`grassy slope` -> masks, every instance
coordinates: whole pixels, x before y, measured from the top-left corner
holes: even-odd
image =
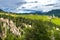
[[[8,16],[6,18],[8,17],[9,18],[9,17],[14,17],[11,19],[18,18],[19,20],[16,21],[18,25],[20,22],[19,22],[20,19],[19,19],[19,17],[25,18],[25,19],[31,19],[31,20],[42,20],[43,21],[43,23],[41,21],[36,21],[35,25],[33,24],[34,26],[37,26],[37,28],[35,29],[33,31],[30,29],[29,30],[27,29],[28,32],[27,32],[27,35],[28,35],[27,38],[29,37],[30,38],[29,36],[30,33],[32,35],[32,33],[33,33],[33,36],[35,33],[39,33],[38,35],[40,35],[41,33],[39,33],[40,32],[40,30],[42,31],[42,35],[43,37],[42,38],[46,38],[44,35],[45,35],[44,31],[45,32],[45,28],[46,26],[49,27],[47,30],[48,31],[48,34],[50,38],[50,35],[49,34],[50,34],[50,31],[52,31],[53,30],[56,35],[55,35],[57,40],[57,36],[59,36],[60,37],[58,34],[58,33],[60,33],[60,31],[56,31],[56,29],[53,29],[53,27],[55,27],[55,25],[58,25],[56,28],[58,28],[58,26],[60,26],[60,18],[56,17],[55,18],[51,18],[50,20],[48,15],[32,15],[31,13],[30,15],[19,15],[19,14],[4,13],[4,12],[0,12],[0,18],[2,16],[2,17]],[[36,37],[37,39],[38,40],[38,36]],[[46,39],[46,40],[49,40],[49,39]],[[9,40],[8,38],[10,38],[10,37],[7,38]],[[55,24],[54,26],[53,24]],[[42,25],[43,27],[41,27]],[[49,29],[50,27],[51,29]],[[27,21],[27,20],[24,20]],[[34,38],[35,39],[34,37],[32,39]],[[59,40],[60,38],[58,39]],[[29,20],[29,21],[31,21]],[[45,23],[45,22],[47,22]],[[54,23],[52,24],[52,23]],[[40,29],[40,28],[42,28]],[[60,28],[59,29],[60,30]],[[36,31],[36,30],[38,30]],[[31,31],[29,32],[29,31]],[[46,33],[47,34],[47,32]],[[41,23],[40,23],[41,22]],[[51,27],[52,27],[52,28]],[[57,29],[58,30],[58,29]],[[33,32],[34,32],[34,33]],[[52,33],[52,32],[51,32]],[[51,34],[52,35],[52,34]],[[11,36],[11,35],[10,35]],[[35,35],[36,36],[36,35]],[[57,36],[56,36],[57,35]],[[40,37],[39,37],[40,38]],[[11,40],[11,39],[10,39]],[[18,39],[17,39],[18,40]],[[23,40],[23,39],[22,39]]]
[[[14,17],[22,17],[27,19],[38,20],[48,21],[51,20],[51,22],[57,25],[60,25],[60,18],[56,17],[51,19],[49,19],[49,16],[43,15],[20,15],[16,14],[4,13],[0,13],[0,15],[8,15]]]

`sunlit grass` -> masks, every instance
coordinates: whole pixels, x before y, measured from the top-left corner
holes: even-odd
[[[7,13],[0,13],[0,15],[8,15],[14,17],[22,17],[27,19],[38,20],[46,21],[51,20],[51,22],[57,24],[55,25],[60,25],[60,18],[57,18],[57,17],[53,19],[49,19],[49,16],[45,15],[32,15],[34,14],[30,15],[20,15]]]
[[[54,18],[56,19],[52,19],[52,22],[56,24],[56,25],[60,25],[60,18]]]

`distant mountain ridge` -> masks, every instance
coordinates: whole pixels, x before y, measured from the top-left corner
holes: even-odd
[[[48,13],[60,13],[60,9],[56,9],[56,10],[49,11]]]
[[[33,10],[26,10],[27,11],[32,11],[32,12],[28,14],[45,14],[50,15],[55,14],[56,15],[60,15],[60,9],[55,9],[57,10],[53,10],[48,12],[44,12]],[[0,11],[1,12],[6,12],[1,9],[0,10]],[[12,11],[12,13],[13,13],[13,12]],[[22,14],[23,14],[23,13],[22,12]],[[25,10],[24,10],[24,11],[25,11]]]
[[[48,15],[52,15],[53,14],[60,17],[60,9],[56,9],[58,10],[54,10],[47,12]]]
[[[4,12],[1,8],[0,11],[0,12]]]

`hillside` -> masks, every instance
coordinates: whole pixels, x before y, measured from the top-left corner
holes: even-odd
[[[2,12],[4,11],[0,9],[0,12]]]
[[[47,15],[51,15],[54,14],[56,16],[60,17],[60,9],[56,9],[58,10],[53,10],[48,12]]]
[[[8,13],[0,12],[0,39],[3,40],[60,40],[60,18],[46,15],[40,15],[34,14],[36,15],[31,14],[25,15],[20,14]],[[3,34],[4,34],[4,35],[3,36]]]

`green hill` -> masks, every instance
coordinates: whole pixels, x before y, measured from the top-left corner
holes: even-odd
[[[1,33],[3,32],[4,29],[3,25],[4,25],[5,21],[7,24],[6,25],[7,25],[7,27],[10,27],[9,29],[6,28],[7,30],[6,32],[8,32],[5,34],[6,35],[6,37],[3,36],[3,37],[0,38],[4,40],[60,40],[60,18],[57,17],[49,16],[48,15],[37,15],[36,13],[34,16],[33,14],[23,15],[22,14],[4,13],[4,12],[2,12],[0,13],[0,17],[1,19],[0,19],[0,27],[2,28],[0,30],[1,30]],[[12,31],[10,31],[11,30],[11,26],[12,28],[16,28],[16,30],[19,29],[19,32],[22,33],[19,35],[14,34]],[[16,27],[13,26],[15,24]],[[9,22],[7,20],[9,20]],[[3,21],[2,23],[1,21]],[[12,25],[13,22],[13,25]],[[13,30],[13,31],[15,31]],[[7,22],[6,21],[7,21]],[[8,23],[7,22],[8,22]],[[9,25],[10,24],[10,25]],[[0,35],[1,35],[1,34]]]
[[[53,10],[48,12],[47,15],[51,15],[54,14],[56,16],[60,17],[60,9],[56,9],[58,10]]]

